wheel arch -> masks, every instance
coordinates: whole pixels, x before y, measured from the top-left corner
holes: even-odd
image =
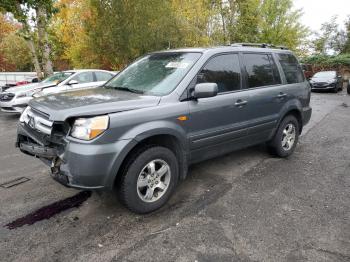
[[[114,189],[118,183],[122,173],[124,172],[128,165],[128,160],[134,155],[148,147],[155,145],[165,147],[171,150],[175,155],[178,160],[180,173],[178,177],[182,180],[185,179],[187,175],[188,163],[188,153],[186,144],[184,140],[177,135],[172,132],[166,132],[163,130],[154,131],[151,133],[146,133],[138,135],[135,139],[131,142],[132,144],[123,155],[115,164],[113,168],[114,172],[109,179],[108,185],[110,186],[110,189]]]
[[[303,129],[303,122],[302,107],[300,103],[301,102],[296,102],[292,104],[287,104],[283,109],[281,115],[281,116],[279,119],[277,128],[286,116],[290,115],[294,116],[297,120],[299,125],[299,134],[301,134]]]

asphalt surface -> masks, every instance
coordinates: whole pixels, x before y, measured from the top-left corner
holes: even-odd
[[[48,170],[40,161],[24,155],[14,148],[17,117],[0,114],[0,184],[25,175],[30,181],[11,188],[0,188],[0,261],[199,261],[350,261],[350,97],[344,94],[312,93],[313,116],[311,121],[305,129],[295,153],[288,159],[272,158],[261,145],[201,163],[191,167],[188,179],[180,184],[176,193],[165,207],[155,213],[143,216],[131,213],[120,205],[113,194],[98,195],[94,193],[79,207],[66,210],[48,219],[11,230],[3,226],[51,203],[76,195],[78,191],[61,186],[50,178]]]

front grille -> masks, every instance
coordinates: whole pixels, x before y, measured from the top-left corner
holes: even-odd
[[[25,122],[30,128],[37,130],[42,133],[49,135],[51,135],[52,127],[53,125],[53,121],[50,121],[47,115],[38,111],[34,109],[31,108],[26,112],[27,116]]]
[[[2,93],[4,94],[0,94],[0,101],[3,102],[8,102],[12,100],[15,96],[15,94],[11,93]]]

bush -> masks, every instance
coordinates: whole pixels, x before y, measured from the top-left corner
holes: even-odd
[[[310,64],[316,66],[336,67],[337,66],[345,66],[349,67],[350,65],[350,55],[349,53],[347,54],[342,54],[334,56],[324,55],[315,55],[302,59],[302,63],[306,64]]]

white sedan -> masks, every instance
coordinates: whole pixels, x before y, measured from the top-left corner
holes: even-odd
[[[64,92],[76,89],[91,88],[102,85],[107,81],[113,77],[116,73],[108,71],[93,69],[86,69],[82,70],[72,70],[55,73],[55,74],[43,80],[42,82],[19,86],[10,88],[0,94],[0,106],[2,111],[10,113],[21,113],[25,108],[33,97],[37,97],[50,94]]]

